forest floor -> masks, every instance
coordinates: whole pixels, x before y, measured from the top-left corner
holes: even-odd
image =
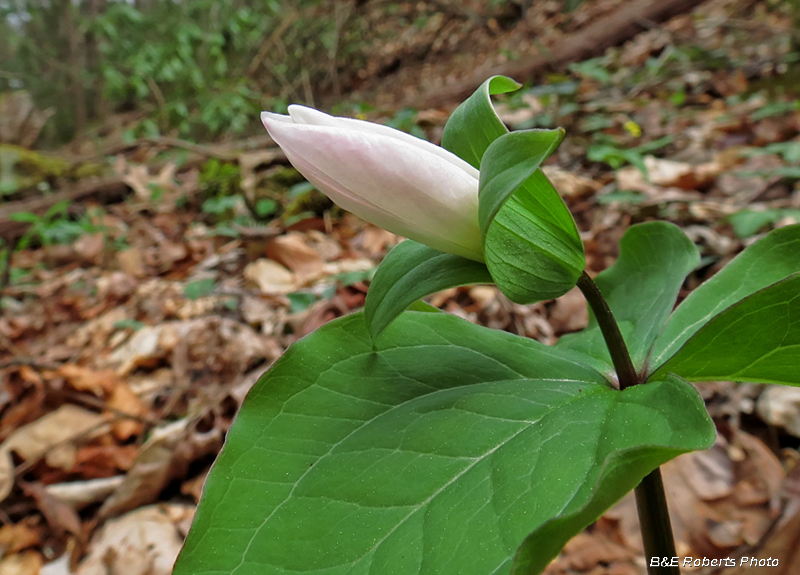
[[[200,145],[164,138],[125,144],[111,140],[101,153],[59,154],[73,177],[51,180],[51,194],[13,194],[0,203],[0,231],[8,245],[16,244],[0,280],[0,575],[168,574],[190,523],[205,476],[248,389],[291,343],[332,319],[362,307],[373,270],[398,238],[333,207],[290,169],[282,153],[265,136],[242,142]],[[497,99],[498,113],[511,129],[564,126],[568,137],[544,169],[573,212],[586,246],[588,270],[595,274],[613,263],[619,238],[630,225],[655,218],[679,225],[701,250],[702,264],[688,278],[681,298],[768,230],[800,221],[800,50],[791,43],[792,20],[783,3],[710,0],[661,24],[643,21],[641,33],[595,57],[541,72],[519,92]],[[714,382],[698,386],[719,429],[713,449],[680,457],[664,467],[680,556],[717,558],[762,555],[781,559],[770,575],[795,574],[800,560],[800,393],[795,388]],[[415,96],[529,57],[533,51],[552,50],[586,23],[616,9],[620,2],[589,3],[569,18],[543,1],[507,30],[502,20],[476,31],[468,17],[449,25],[446,17],[379,51],[353,97],[375,103],[368,117],[437,141],[456,100],[421,109],[409,107]],[[512,304],[490,286],[451,289],[430,297],[431,304],[477,323],[554,344],[560,335],[584,328],[589,318],[580,292],[530,306]],[[646,570],[633,500],[627,497],[566,547],[547,573],[640,574]]]

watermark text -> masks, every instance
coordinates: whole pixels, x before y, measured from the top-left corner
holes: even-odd
[[[718,558],[710,559],[706,557],[699,558],[686,556],[687,557],[650,557],[649,567],[737,567],[775,567],[779,566],[779,559],[773,558],[742,557],[738,559],[734,558]]]

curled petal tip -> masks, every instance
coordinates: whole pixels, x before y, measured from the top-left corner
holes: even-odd
[[[269,130],[269,123],[273,122],[292,123],[292,120],[289,116],[270,112],[266,111],[262,111],[260,115],[261,120],[263,125]]]

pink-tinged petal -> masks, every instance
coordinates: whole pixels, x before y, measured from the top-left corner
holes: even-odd
[[[336,127],[381,135],[397,139],[406,142],[427,152],[432,153],[438,156],[470,174],[478,180],[480,172],[470,164],[447,150],[432,143],[391,127],[361,120],[341,117],[334,117],[314,109],[297,105],[290,105],[288,109],[290,117],[295,123],[322,126]]]
[[[262,123],[266,126],[267,119],[280,122],[289,123],[295,123],[293,119],[288,115],[284,115],[271,112],[263,111],[261,114]]]
[[[289,122],[262,114],[262,120],[273,138],[282,148],[291,162],[308,180],[340,206],[362,218],[395,233],[408,237],[436,249],[483,262],[481,236],[478,226],[477,210],[478,200],[478,178],[443,158],[401,138],[390,137],[372,130],[345,129],[341,126],[314,125]]]

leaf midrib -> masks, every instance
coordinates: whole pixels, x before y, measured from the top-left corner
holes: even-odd
[[[360,558],[351,564],[348,573],[365,558],[373,556],[376,549],[401,526],[410,518],[427,505],[444,490],[455,482],[479,463],[535,424],[540,423],[549,416],[572,404],[576,403],[608,390],[601,382],[564,379],[534,379],[522,376],[517,379],[493,381],[438,389],[428,394],[421,395],[414,399],[431,396],[437,393],[450,391],[466,387],[488,383],[498,384],[507,381],[527,380],[532,382],[573,383],[587,384],[595,387],[586,389],[579,395],[569,398],[550,409],[534,421],[520,420],[521,429],[483,454],[475,458],[468,466],[449,481],[436,490],[430,497],[411,508],[408,514],[401,520],[382,538]],[[233,570],[234,575],[245,562],[245,558],[259,531],[267,525],[271,517],[291,499],[295,491],[306,476],[312,471],[314,467],[309,467],[294,483],[286,497],[271,512],[264,520],[261,525],[254,530],[238,564]],[[319,460],[331,454],[335,448],[347,441],[352,435],[379,418],[405,406],[406,401],[393,406],[369,419],[363,420],[364,424],[356,428],[331,446],[329,450],[318,458]],[[332,367],[320,373],[316,380],[329,371]],[[315,380],[309,387],[318,384]],[[373,352],[366,352],[362,356]],[[284,568],[278,565],[274,566]]]

